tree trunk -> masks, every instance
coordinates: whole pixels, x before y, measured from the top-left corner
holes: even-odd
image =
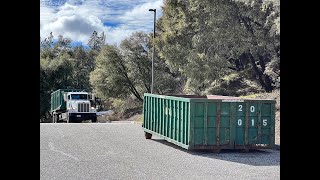
[[[259,82],[263,88],[266,92],[271,92],[273,89],[271,85],[271,84],[270,80],[271,81],[270,77],[266,77],[266,75],[264,75],[262,71],[258,68],[255,62],[255,60],[252,54],[250,53],[247,54],[250,61],[256,74],[258,77]]]
[[[270,91],[274,90],[273,89],[272,85],[272,81],[269,75],[265,74],[263,74],[266,86],[267,86]],[[260,55],[258,55],[259,59],[259,62],[261,66],[262,70],[262,72],[264,72],[266,67],[265,63],[266,61],[264,57]]]

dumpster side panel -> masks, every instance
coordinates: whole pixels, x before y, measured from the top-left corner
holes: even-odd
[[[207,132],[208,140],[207,138],[208,145],[215,145],[216,143],[216,130],[217,120],[216,122],[217,116],[217,103],[215,102],[212,102],[208,103],[208,108],[207,112],[208,120],[207,128]]]
[[[230,125],[231,117],[230,119],[231,111],[231,103],[229,102],[222,102],[221,105],[220,126],[221,127],[217,130],[221,131],[219,133],[220,140],[219,144],[222,145],[226,145],[230,143]]]
[[[162,137],[168,141],[186,149],[188,149],[189,139],[190,135],[189,134],[189,111],[189,103],[187,98],[181,98],[158,95],[145,93],[144,96],[144,105],[143,109],[144,113],[144,131]]]
[[[266,103],[261,103],[261,140],[260,144],[270,144],[274,143],[274,123],[275,125],[274,116],[274,104]]]
[[[231,109],[232,111],[231,103],[227,102],[221,102],[221,100],[203,99],[191,99],[190,115],[191,115],[190,121],[191,125],[191,133],[190,131],[191,139],[191,149],[218,149],[223,148],[228,149],[233,148],[233,144],[231,144],[231,124],[232,126]]]

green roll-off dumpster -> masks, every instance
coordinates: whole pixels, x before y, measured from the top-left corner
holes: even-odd
[[[187,95],[172,95],[168,96],[145,93],[143,109],[144,115],[143,128],[145,133],[145,137],[149,139],[154,135],[161,137],[170,142],[188,150],[199,150],[206,149],[218,152],[222,149],[242,149],[246,151],[253,149],[273,148],[275,141],[275,100],[245,99],[237,97],[210,95],[205,96]]]

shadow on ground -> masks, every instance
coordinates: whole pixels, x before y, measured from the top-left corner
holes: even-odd
[[[151,139],[154,141],[176,149],[183,152],[197,156],[228,161],[255,166],[280,166],[280,151],[272,149],[256,150],[251,150],[247,153],[242,152],[239,150],[232,150],[224,149],[226,150],[221,150],[220,153],[215,153],[211,151],[205,150],[187,150],[180,147],[174,144],[162,139]]]

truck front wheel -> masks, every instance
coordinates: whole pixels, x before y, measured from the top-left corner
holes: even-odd
[[[71,118],[68,114],[67,116],[67,123],[72,123],[72,116]]]
[[[97,117],[94,117],[91,121],[94,123],[98,122],[97,121]]]
[[[56,123],[57,122],[56,117],[56,116],[53,112],[52,115],[52,123]]]

